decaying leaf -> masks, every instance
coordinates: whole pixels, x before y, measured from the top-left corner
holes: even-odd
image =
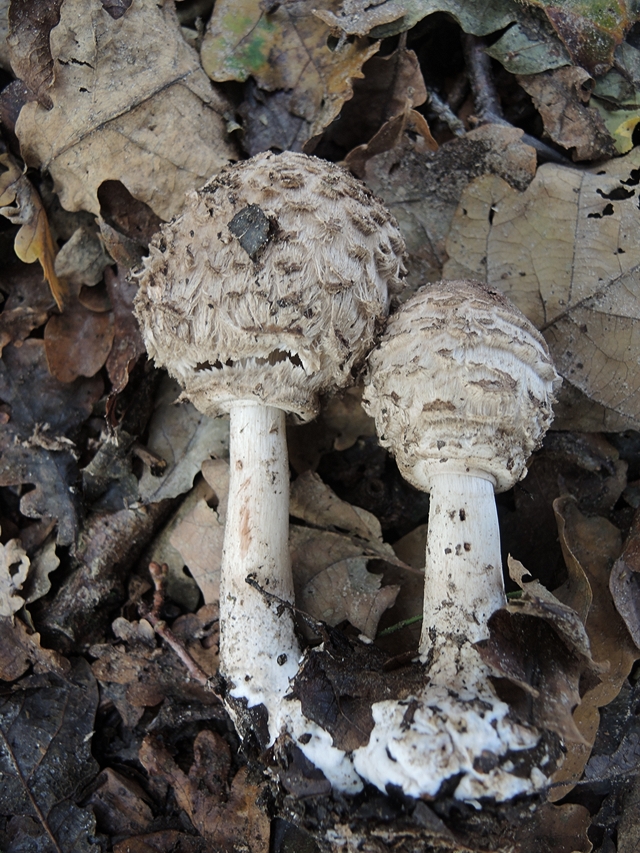
[[[117,836],[132,833],[143,833],[149,828],[153,820],[153,813],[149,804],[149,798],[137,783],[107,766],[99,775],[85,804],[91,806],[102,830]]]
[[[57,569],[60,564],[60,560],[56,553],[56,544],[53,537],[49,537],[44,544],[34,555],[32,559],[28,577],[24,585],[24,597],[27,604],[34,602],[48,593],[51,588],[50,574]]]
[[[91,755],[91,741],[98,698],[97,685],[85,660],[78,658],[65,680],[53,675],[34,676],[23,681],[16,692],[3,698],[0,703],[0,767],[2,774],[2,787],[0,793],[0,813],[15,820],[22,833],[23,841],[32,845],[30,849],[86,853],[99,849],[92,840],[96,833],[93,813],[77,806],[75,800],[97,771],[97,763]]]
[[[76,481],[77,473],[74,446],[70,438],[89,415],[93,405],[103,391],[101,378],[78,379],[68,384],[61,383],[50,375],[46,362],[44,341],[30,338],[20,347],[10,346],[5,348],[0,366],[0,397],[11,406],[10,420],[2,430],[0,441],[2,449],[2,469],[0,473],[0,485],[34,484],[35,488],[21,496],[20,511],[29,518],[48,516],[58,519],[57,542],[67,546],[74,541],[78,527],[76,499],[68,486]]]
[[[50,290],[42,275],[40,268],[24,264],[16,259],[12,259],[9,246],[1,246],[0,251],[4,256],[3,268],[0,272],[0,290],[6,297],[0,317],[0,349],[13,341],[21,341],[28,337],[32,330],[44,324],[50,311],[55,303]]]
[[[564,3],[557,0],[524,0],[530,5],[541,7],[565,45],[575,63],[582,66],[595,76],[602,74],[611,66],[615,49],[635,21],[637,10],[634,3],[627,0],[612,0],[606,3],[594,2],[594,0],[573,0]]]
[[[567,546],[584,571],[593,592],[593,601],[585,624],[594,660],[602,666],[598,684],[587,690],[573,715],[574,721],[583,738],[583,743],[571,744],[562,767],[555,776],[554,781],[568,783],[555,789],[552,795],[553,800],[561,798],[579,777],[588,759],[598,728],[600,718],[598,709],[612,701],[616,697],[640,652],[633,642],[622,619],[616,611],[609,589],[611,567],[621,551],[620,531],[604,518],[598,517],[587,518],[580,512],[574,500],[569,497],[556,502],[556,513],[564,518],[564,526],[560,533]]]
[[[11,539],[4,545],[0,544],[0,617],[10,617],[24,606],[24,600],[20,594],[29,570],[30,561],[19,540]]]
[[[12,69],[16,76],[23,81],[32,94],[45,109],[51,109],[52,103],[47,91],[52,84],[54,77],[54,64],[49,43],[50,30],[58,23],[62,0],[53,0],[46,2],[39,0],[23,0],[18,3],[14,2],[10,4],[8,17],[9,29],[7,41]]]
[[[0,155],[0,213],[13,223],[21,226],[15,238],[14,249],[18,258],[26,263],[39,261],[58,308],[62,309],[66,293],[66,285],[57,278],[54,265],[57,250],[50,232],[47,216],[41,201],[36,191],[11,155],[5,153]]]
[[[249,781],[246,767],[239,770],[229,785],[228,780],[231,762],[230,750],[225,741],[213,731],[204,730],[198,734],[193,745],[194,761],[188,774],[181,769],[167,749],[157,739],[148,736],[143,742],[139,757],[147,772],[161,778],[171,786],[179,806],[186,812],[197,831],[216,850],[226,853],[233,853],[241,847],[249,853],[265,853],[269,846],[270,821],[256,803],[260,790],[258,786]]]
[[[640,50],[624,41],[615,51],[615,66],[595,81],[592,102],[600,112],[607,128],[615,140],[617,151],[625,154],[633,148],[633,132],[640,121]]]
[[[446,244],[450,259],[443,269],[447,278],[479,278],[507,294],[544,334],[562,378],[598,403],[640,424],[640,372],[637,366],[637,354],[640,349],[640,289],[638,285],[640,253],[636,237],[640,222],[636,187],[639,179],[640,153],[636,149],[624,157],[580,172],[563,166],[544,164],[524,194],[512,190],[501,177],[486,175],[475,180],[463,193]]]
[[[591,820],[590,812],[584,806],[570,803],[560,806],[546,803],[533,811],[530,818],[522,821],[516,831],[516,841],[518,853],[541,853],[541,851],[553,851],[553,853],[590,853],[593,847],[587,833]]]
[[[112,311],[98,312],[87,309],[78,300],[68,304],[63,314],[51,316],[45,328],[44,338],[47,361],[52,376],[64,383],[71,383],[80,376],[93,377],[105,363],[112,347],[114,336],[114,317]]]
[[[332,40],[331,29],[315,15],[317,4],[314,0],[290,0],[266,6],[250,0],[218,0],[207,28],[201,50],[203,67],[212,79],[217,81],[254,79],[260,88],[266,91],[286,90],[288,99],[287,110],[306,121],[305,140],[315,137],[338,115],[343,103],[352,96],[352,79],[362,76],[361,67],[378,49],[379,45],[364,38],[347,41]],[[329,6],[337,7],[339,0],[329,0]]]
[[[228,457],[229,424],[227,419],[212,419],[200,413],[189,403],[175,403],[181,389],[175,381],[167,379],[158,397],[156,407],[149,426],[148,448],[167,463],[161,474],[155,473],[147,466],[140,481],[139,488],[140,502],[145,503],[155,502],[168,498],[172,498],[189,490],[204,460],[212,456]]]
[[[409,274],[407,280],[411,290],[441,277],[443,265],[447,258],[445,243],[457,205],[464,190],[473,179],[488,172],[498,175],[516,188],[524,190],[535,176],[536,158],[533,148],[522,143],[520,130],[493,125],[486,125],[470,132],[465,137],[445,143],[435,152],[416,152],[412,141],[405,138],[388,151],[365,159],[363,171],[359,174],[372,190],[383,199],[398,221],[407,245]]]
[[[140,330],[133,313],[133,299],[137,290],[135,283],[128,279],[125,268],[118,268],[117,274],[109,269],[105,271],[105,279],[108,296],[113,309],[114,325],[114,334],[113,343],[106,362],[106,368],[112,384],[112,395],[119,394],[127,384],[130,372],[136,361],[145,351]]]
[[[518,82],[532,98],[534,105],[542,117],[546,134],[556,143],[572,151],[574,160],[596,160],[613,156],[616,152],[614,139],[610,135],[598,110],[589,104],[592,79],[584,69],[576,66],[568,66],[533,75],[518,75]]]
[[[633,523],[621,555],[615,562],[611,572],[609,587],[617,610],[624,622],[635,644],[640,648],[640,512],[636,512]]]
[[[83,285],[92,287],[100,282],[104,272],[113,262],[106,252],[103,243],[99,238],[96,230],[83,225],[76,229],[68,241],[61,247],[55,260],[55,272],[58,277],[64,279],[67,284],[74,287],[76,294]]]
[[[26,103],[15,126],[26,162],[50,171],[62,204],[68,210],[87,210],[99,215],[98,191],[103,181],[120,180],[134,197],[147,203],[161,218],[168,219],[180,209],[185,192],[200,185],[235,155],[226,135],[224,115],[228,108],[225,98],[212,87],[201,67],[197,55],[182,37],[172,1],[138,0],[117,20],[106,13],[101,0],[64,0],[60,10],[60,22],[50,33],[50,44],[56,70],[54,82],[47,91],[53,106],[48,111],[36,103]],[[122,73],[125,68],[135,68],[135,73]]]

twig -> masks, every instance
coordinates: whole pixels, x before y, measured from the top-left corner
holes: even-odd
[[[149,565],[149,571],[155,587],[153,605],[151,609],[142,604],[139,605],[139,614],[150,623],[156,633],[174,652],[184,665],[192,679],[198,683],[208,692],[212,693],[222,702],[221,694],[214,686],[217,681],[217,676],[209,676],[192,657],[180,639],[176,637],[159,614],[164,603],[168,570],[167,564],[159,564],[152,561]]]
[[[462,137],[466,135],[464,124],[455,114],[449,104],[440,97],[434,90],[427,89],[427,104],[431,110],[449,129],[456,137]]]

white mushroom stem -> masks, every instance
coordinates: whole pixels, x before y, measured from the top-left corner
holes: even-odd
[[[263,703],[271,711],[274,698],[284,696],[297,669],[300,652],[291,612],[247,583],[247,577],[252,576],[259,587],[282,601],[293,603],[294,595],[288,542],[289,524],[289,474],[284,411],[251,402],[237,402],[230,406],[230,484],[221,573],[220,617],[221,627],[220,670],[230,684],[230,696],[246,699],[249,707]]]
[[[471,474],[444,472],[431,475],[425,489],[430,491],[430,508],[426,551],[424,617],[419,651],[424,660],[434,643],[434,635],[464,637],[472,643],[489,638],[487,621],[494,612],[506,604],[502,569],[498,521],[492,480]]]

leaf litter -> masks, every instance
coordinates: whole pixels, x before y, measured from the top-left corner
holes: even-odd
[[[7,5],[8,49],[0,54],[11,81],[0,94],[3,234],[0,391],[1,494],[0,669],[4,715],[1,756],[9,774],[0,802],[2,849],[153,851],[266,850],[461,850],[585,851],[618,835],[618,850],[634,850],[637,807],[637,560],[638,404],[637,157],[632,148],[640,106],[636,14],[628,4],[577,3],[559,13],[557,4],[412,0],[183,4],[177,10],[190,29],[181,30],[171,2],[27,2]],[[461,808],[444,793],[429,805],[378,794],[356,799],[335,797],[293,744],[272,755],[249,744],[242,753],[216,693],[219,576],[228,478],[226,421],[202,418],[147,362],[132,311],[136,267],[160,221],[180,212],[183,196],[231,160],[269,148],[303,150],[344,162],[393,209],[409,247],[409,291],[436,278],[474,275],[507,292],[545,333],[566,381],[555,433],[549,433],[524,482],[498,500],[506,555],[512,551],[509,607],[493,616],[491,638],[480,650],[515,709],[565,736],[568,753],[546,803]],[[390,690],[409,693],[420,622],[427,501],[408,487],[375,439],[356,387],[329,401],[317,422],[288,430],[292,471],[290,544],[300,625],[309,647],[295,688],[308,713],[348,749],[367,741],[371,703]],[[460,39],[463,32],[476,37],[495,62],[478,90],[493,86],[506,118],[488,124],[472,95]],[[32,760],[37,751],[49,776],[43,785]]]

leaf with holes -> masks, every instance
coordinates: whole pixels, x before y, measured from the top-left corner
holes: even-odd
[[[640,181],[640,151],[636,149],[625,156],[582,171],[545,163],[524,193],[517,192],[498,176],[485,175],[472,182],[462,194],[446,244],[449,260],[443,269],[446,279],[477,278],[505,293],[543,333],[566,385],[572,385],[591,400],[624,418],[629,426],[640,426],[640,264],[638,188]]]

